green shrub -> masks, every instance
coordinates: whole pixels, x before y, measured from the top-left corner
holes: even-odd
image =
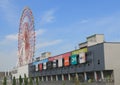
[[[24,73],[24,85],[28,85],[28,79]]]
[[[12,85],[16,85],[16,81],[15,77],[13,77],[13,81]]]
[[[92,79],[90,79],[89,78],[88,83],[92,83]]]
[[[39,85],[38,81],[38,77],[36,77],[36,85]]]
[[[7,80],[5,76],[4,78],[3,85],[7,85],[7,81],[5,80]]]
[[[31,76],[29,79],[29,85],[33,85],[33,82]]]
[[[19,85],[22,85],[23,80],[20,74],[19,79]]]

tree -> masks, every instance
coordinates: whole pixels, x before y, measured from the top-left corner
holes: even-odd
[[[24,85],[28,85],[28,77],[27,79],[26,74],[24,74]]]
[[[15,77],[13,77],[13,81],[12,85],[16,85],[16,81]]]
[[[39,85],[38,81],[38,77],[36,77],[36,85]]]
[[[29,79],[29,85],[33,85],[33,82],[31,76]]]
[[[75,85],[80,85],[80,81],[79,81],[78,77],[75,77]]]
[[[19,85],[22,85],[23,80],[20,74],[19,79]]]
[[[5,76],[4,78],[3,85],[7,85],[6,78]]]

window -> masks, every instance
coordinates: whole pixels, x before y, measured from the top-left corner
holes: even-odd
[[[100,64],[100,60],[98,58],[98,66]]]
[[[90,63],[88,63],[88,66],[90,66]]]

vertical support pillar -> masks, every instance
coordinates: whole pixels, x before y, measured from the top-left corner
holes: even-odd
[[[9,75],[9,69],[8,71],[8,77]]]
[[[6,70],[5,72],[5,78],[6,76]]]
[[[43,76],[41,76],[42,80],[43,81],[44,81]]]
[[[46,81],[48,81],[48,76],[46,76]]]
[[[38,83],[40,81],[39,77],[37,77],[38,79]]]
[[[64,82],[64,75],[62,73],[62,79]]]
[[[75,76],[78,81],[78,74],[76,72]]]
[[[101,72],[101,77],[103,81],[104,79],[104,74],[102,70]]]
[[[70,75],[69,73],[68,76],[68,80],[71,80]]]
[[[87,75],[85,71],[84,74],[84,80],[87,81]]]
[[[53,81],[53,78],[51,74],[51,81]]]
[[[58,81],[58,76],[56,74],[56,81]]]
[[[39,82],[42,81],[40,79],[40,75],[38,78]]]
[[[97,80],[97,74],[98,73],[94,72],[94,78],[96,82]]]

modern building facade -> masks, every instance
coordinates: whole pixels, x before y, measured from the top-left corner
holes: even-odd
[[[65,53],[47,58],[42,60],[37,61],[33,61],[35,62],[29,64],[28,72],[28,76],[33,78],[39,77],[39,80],[44,81],[50,81],[69,80],[73,80],[76,78],[77,78],[81,81],[79,82],[87,82],[91,81],[96,82],[111,82],[115,84],[113,85],[119,85],[120,83],[120,73],[119,75],[120,69],[120,61],[119,63],[120,57],[120,42],[105,42],[104,39],[104,35],[102,34],[96,34],[86,38],[88,39],[84,42],[79,44],[79,49],[74,50],[70,52]]]

